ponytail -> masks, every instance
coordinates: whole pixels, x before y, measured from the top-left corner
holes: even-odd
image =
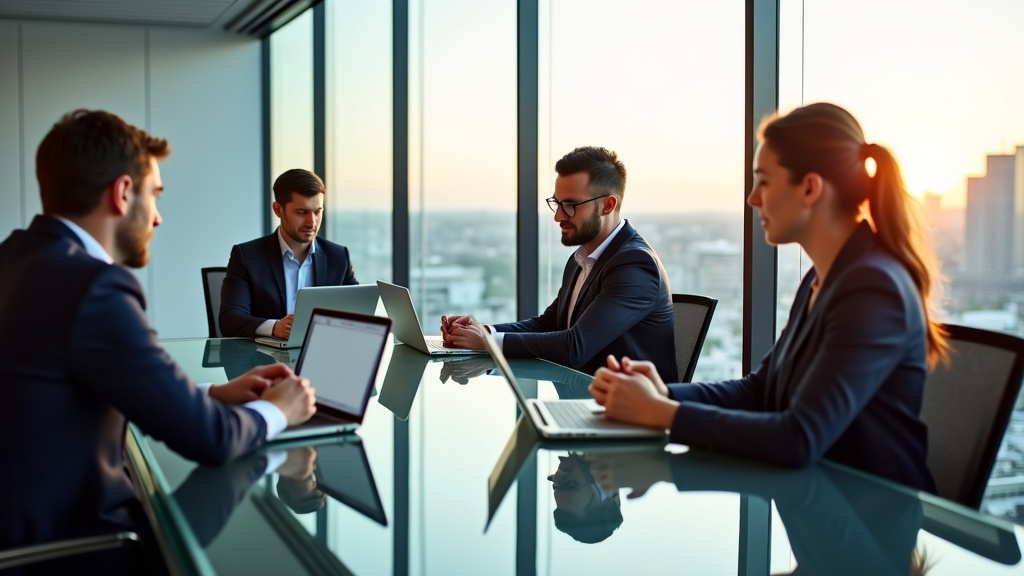
[[[906,191],[899,166],[891,152],[883,146],[865,143],[861,147],[861,159],[874,159],[876,166],[875,175],[870,178],[868,193],[868,205],[877,236],[886,250],[899,260],[907,270],[915,284],[924,305],[927,328],[927,358],[930,369],[940,360],[947,361],[950,347],[946,341],[947,334],[935,319],[937,315],[932,294],[938,295],[941,291],[937,260],[927,240],[918,203]]]

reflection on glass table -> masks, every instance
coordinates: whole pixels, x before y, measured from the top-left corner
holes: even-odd
[[[665,502],[663,484],[682,494],[726,492],[774,502],[783,523],[792,559],[772,559],[773,574],[831,575],[996,574],[1021,564],[1019,537],[1012,525],[830,462],[800,470],[783,469],[704,453],[670,449],[653,443],[544,443],[526,419],[520,419],[489,479],[489,528],[510,486],[518,479],[519,486],[545,478],[551,486],[554,508],[551,518],[554,527],[580,543],[599,545],[614,539],[616,531],[627,523],[652,519],[631,517],[629,508],[641,505],[650,491],[659,502]],[[548,520],[538,516],[538,534]],[[625,501],[618,495],[625,489]]]
[[[582,441],[538,443],[536,430],[521,421],[517,403],[503,377],[488,373],[469,377],[466,386],[442,381],[443,364],[398,344],[390,350],[378,377],[379,396],[372,398],[357,435],[269,446],[265,465],[246,468],[245,460],[202,472],[154,439],[138,437],[140,460],[152,477],[151,498],[161,528],[178,540],[170,547],[182,574],[295,574],[512,575],[677,574],[737,575],[844,570],[827,563],[841,542],[860,542],[876,559],[901,558],[908,545],[925,550],[930,576],[1020,574],[1022,569],[1018,544],[1024,532],[977,513],[840,467],[825,465],[799,472],[694,452],[681,455],[666,454],[662,445]],[[195,381],[223,381],[225,365],[212,355],[222,356],[225,341],[199,339],[164,341],[166,349]],[[522,360],[513,368],[528,398],[559,398],[559,384],[576,383],[584,389],[590,377],[546,362]],[[208,500],[190,506],[182,488],[191,474],[211,475],[215,484],[236,485],[228,471],[237,466],[244,481],[240,489],[202,489]],[[644,484],[623,474],[655,470],[670,482],[655,482],[641,497],[626,497]],[[303,446],[315,448],[316,458],[305,448],[274,464],[269,453]],[[577,521],[600,503],[610,502],[595,524]],[[849,529],[826,542],[813,539],[830,533],[831,523]],[[774,533],[770,498],[780,507]],[[855,529],[878,537],[876,543],[856,535]],[[870,508],[874,501],[887,503],[880,511]],[[333,449],[348,456],[326,458]],[[889,517],[891,526],[875,526]],[[617,507],[621,523],[610,510]]]

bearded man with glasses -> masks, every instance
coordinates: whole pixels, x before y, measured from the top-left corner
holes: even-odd
[[[580,147],[560,159],[555,165],[556,177],[554,195],[546,200],[561,230],[561,242],[567,246],[580,246],[567,262],[557,297],[540,316],[517,322],[485,326],[465,315],[441,316],[441,331],[447,346],[483,350],[483,331],[490,331],[508,358],[541,358],[588,373],[604,365],[608,355],[648,359],[661,370],[677,376],[671,296],[666,273],[657,255],[647,242],[620,214],[626,179],[625,167],[615,153],[600,147]]]

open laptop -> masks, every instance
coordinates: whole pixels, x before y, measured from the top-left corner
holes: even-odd
[[[390,331],[391,321],[385,318],[332,310],[313,309],[304,344],[295,369],[298,375],[308,379],[317,392],[317,413],[305,423],[287,429],[275,437],[274,442],[314,436],[353,431],[361,424],[371,395]]]
[[[389,317],[393,320],[395,336],[399,341],[424,353],[432,355],[485,354],[485,351],[453,348],[444,348],[442,336],[425,336],[419,321],[408,288],[384,282],[378,280],[377,283],[381,299]]]
[[[275,348],[301,348],[312,311],[317,308],[352,312],[360,314],[373,315],[376,309],[379,296],[377,285],[360,285],[309,287],[300,289],[296,296],[292,327],[288,339],[281,339],[273,337],[260,337],[255,339],[256,343]]]
[[[592,400],[545,400],[527,399],[519,386],[507,360],[490,334],[485,334],[484,339],[486,348],[512,390],[523,412],[531,421],[543,439],[577,439],[584,438],[617,439],[660,438],[666,436],[667,431],[618,422],[604,418],[603,409]]]

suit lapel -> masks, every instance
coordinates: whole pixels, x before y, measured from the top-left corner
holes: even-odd
[[[268,264],[274,278],[277,287],[282,310],[286,310],[286,292],[281,250],[276,231],[266,238],[266,253]]]
[[[805,277],[797,291],[783,337],[779,341],[776,346],[776,352],[773,356],[773,373],[769,377],[775,387],[775,409],[780,409],[785,406],[789,388],[792,383],[796,361],[801,357],[799,353],[814,325],[815,313],[821,309],[820,299],[811,314],[806,313],[811,293],[810,286],[816,276],[812,268]]]
[[[590,290],[603,267],[620,249],[625,243],[636,235],[636,232],[627,221],[619,232],[606,247],[591,269],[580,291],[573,313],[572,321],[575,322],[586,307],[584,303],[589,301],[587,297]],[[577,267],[577,276],[579,272],[579,267]],[[572,285],[575,286],[575,277]],[[571,297],[571,291],[568,297]]]
[[[313,286],[324,286],[328,285],[327,276],[327,271],[329,267],[326,250],[323,250],[323,246],[319,243],[319,237],[313,241],[316,247],[314,252],[308,256],[312,259],[312,263],[315,281]]]
[[[780,367],[777,372],[777,407],[783,406],[798,376],[805,368],[813,352],[802,354],[804,347],[811,345],[807,339],[816,332],[815,328],[824,312],[830,304],[831,295],[846,269],[870,251],[875,244],[874,234],[867,222],[862,222],[854,231],[833,262],[829,275],[820,289],[813,310],[806,312],[811,294],[810,286],[816,276],[812,271],[808,273],[797,292],[787,329],[786,342],[780,340],[775,364]]]
[[[562,287],[558,303],[556,325],[560,331],[569,327],[567,316],[569,300],[571,299],[574,287],[578,277],[581,272],[581,267],[577,264],[574,256],[570,256],[567,262],[563,275],[563,280]]]

